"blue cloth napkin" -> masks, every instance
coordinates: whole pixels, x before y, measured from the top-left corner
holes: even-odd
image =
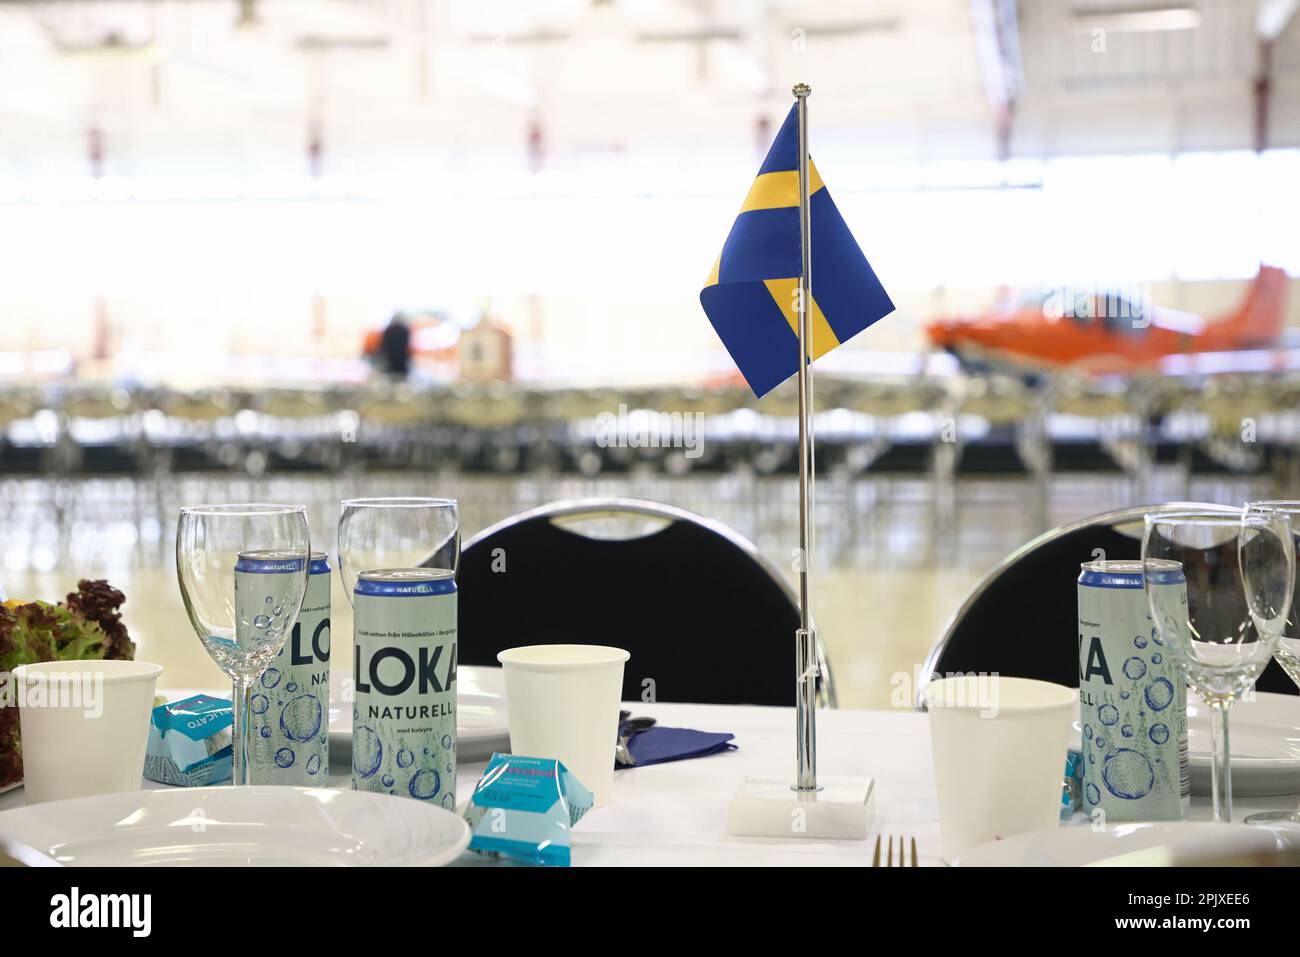
[[[699,757],[735,750],[738,746],[732,743],[733,733],[713,733],[687,729],[662,727],[657,725],[635,734],[627,743],[627,750],[638,766]]]

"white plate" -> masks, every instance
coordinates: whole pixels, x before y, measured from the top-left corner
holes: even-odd
[[[1232,706],[1229,719],[1229,733],[1232,755],[1232,782],[1234,795],[1238,797],[1264,797],[1300,794],[1300,696],[1256,692],[1252,700],[1240,700]],[[1207,707],[1189,690],[1187,707],[1189,740],[1189,756],[1192,794],[1207,797],[1211,792],[1210,716]],[[1076,748],[1081,734],[1079,723],[1076,719],[1073,724]]]
[[[509,732],[503,672],[500,667],[478,666],[458,666],[456,679],[457,691],[457,761],[462,762],[485,759],[496,751],[509,751]],[[330,671],[330,760],[333,767],[345,767],[351,764],[352,710],[346,705],[352,698],[352,680],[350,672]]]
[[[260,786],[149,790],[43,803],[0,813],[0,849],[27,864],[61,866],[272,866],[289,865],[338,866],[441,866],[457,858],[471,838],[467,824],[457,815],[438,806],[405,798],[361,791]]]
[[[1239,797],[1256,797],[1300,794],[1300,696],[1256,692],[1252,700],[1241,700],[1232,705],[1229,715],[1233,795]],[[1211,794],[1210,710],[1189,691],[1187,711],[1188,715],[1189,747],[1193,794]]]
[[[1274,830],[1241,824],[1170,822],[1113,825],[1101,832],[1086,824],[1020,835],[989,843],[968,852],[955,863],[959,866],[995,867],[1016,866],[1083,866],[1097,864],[1164,866],[1232,856],[1272,853],[1279,850],[1300,849],[1300,830]]]

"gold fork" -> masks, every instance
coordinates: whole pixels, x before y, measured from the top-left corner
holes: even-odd
[[[889,836],[885,845],[885,861],[883,865],[881,861],[882,841],[887,840],[883,834],[877,837],[872,863],[873,867],[887,866],[914,867],[918,866],[918,860],[915,837],[910,837],[910,856],[907,851],[907,841],[903,835],[897,835],[897,857],[895,861],[895,836]]]

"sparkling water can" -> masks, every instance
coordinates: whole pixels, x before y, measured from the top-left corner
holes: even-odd
[[[1141,561],[1096,561],[1082,564],[1078,584],[1080,716],[1084,765],[1082,811],[1111,823],[1184,819],[1191,804],[1186,713],[1186,686],[1173,655],[1153,623],[1144,591],[1144,569]],[[1152,561],[1150,588],[1174,589],[1170,601],[1185,603],[1186,584],[1182,568],[1178,562]]]
[[[234,642],[218,637],[203,639],[210,653],[219,665],[237,665],[249,660],[257,667],[270,664],[277,654],[277,647],[291,627],[298,607],[293,600],[301,591],[308,562],[306,552],[287,550],[249,550],[238,553],[234,573],[236,621]]]
[[[301,610],[287,641],[254,686],[250,706],[250,772],[252,784],[303,786],[324,786],[328,783],[329,765],[328,725],[329,721],[330,603],[331,575],[327,556],[322,552],[312,552],[307,587]]]
[[[353,787],[436,802],[449,809],[455,807],[457,725],[456,720],[457,597],[453,572],[433,569],[394,569],[361,572],[354,591],[354,620]]]

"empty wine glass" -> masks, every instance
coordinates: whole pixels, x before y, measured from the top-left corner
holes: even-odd
[[[457,501],[453,499],[417,497],[361,498],[344,500],[341,504],[338,531],[338,562],[340,575],[348,600],[352,603],[357,574],[363,571],[382,568],[435,568],[457,572],[460,549],[460,530]]]
[[[1300,610],[1293,590],[1291,607],[1274,652],[1274,658],[1293,681],[1300,686]],[[1250,502],[1246,507],[1249,512],[1279,512],[1286,515],[1290,521],[1293,537],[1300,534],[1300,501],[1277,501]],[[1300,824],[1300,808],[1289,811],[1271,811],[1254,813],[1245,819],[1247,824],[1274,824],[1279,823]],[[1300,578],[1296,585],[1300,588]]]
[[[176,545],[177,573],[186,612],[204,647],[233,684],[233,784],[249,784],[248,764],[252,687],[282,648],[299,614],[307,585],[310,547],[306,508],[298,505],[244,504],[187,506],[181,509]]]
[[[1212,788],[1215,820],[1224,824],[1231,820],[1231,791],[1228,710],[1234,700],[1251,686],[1271,657],[1291,603],[1295,571],[1294,542],[1286,515],[1244,509],[1231,511],[1179,511],[1146,515],[1142,553],[1148,604],[1161,641],[1170,649],[1190,685],[1211,708]],[[1170,560],[1182,565],[1186,590],[1156,587]]]

